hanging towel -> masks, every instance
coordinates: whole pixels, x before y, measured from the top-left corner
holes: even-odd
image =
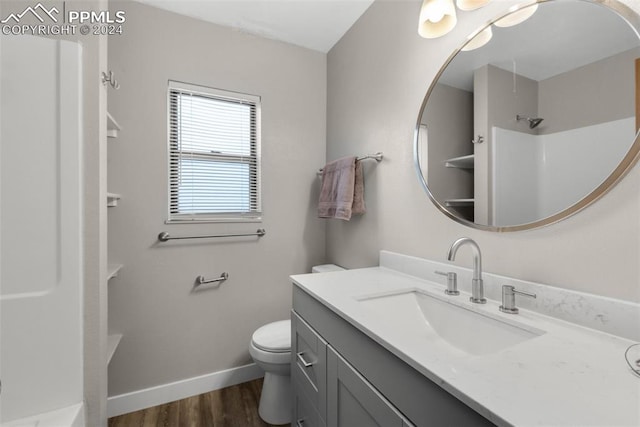
[[[363,170],[362,163],[356,160],[355,167],[354,197],[353,199],[352,214],[356,214],[360,215],[365,213],[366,209],[364,199],[364,185]]]
[[[318,209],[318,216],[321,218],[333,218],[337,219],[350,220],[352,214],[361,214],[365,213],[364,195],[364,187],[362,167],[355,157],[345,157],[329,163],[323,168],[322,175],[322,181]]]

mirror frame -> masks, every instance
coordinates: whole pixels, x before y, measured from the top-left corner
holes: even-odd
[[[413,150],[414,166],[420,182],[430,199],[439,210],[448,217],[459,223],[472,228],[486,231],[503,232],[523,231],[538,228],[556,223],[579,212],[599,199],[615,186],[632,168],[637,162],[640,157],[640,132],[637,132],[634,141],[626,155],[602,183],[576,203],[557,213],[533,222],[507,226],[496,226],[480,224],[464,219],[438,201],[431,192],[422,171],[419,160],[420,147],[419,132],[423,115],[430,96],[441,76],[452,61],[473,38],[495,22],[514,12],[533,5],[562,0],[537,0],[512,7],[505,13],[493,19],[467,37],[461,46],[454,51],[445,62],[433,79],[422,103],[418,116],[414,133]],[[609,9],[624,19],[635,32],[640,44],[640,15],[626,5],[616,0],[575,0],[584,2],[598,4]]]

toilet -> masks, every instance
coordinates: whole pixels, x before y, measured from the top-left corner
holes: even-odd
[[[291,420],[291,409],[292,397],[290,379],[291,365],[291,320],[287,319],[270,323],[259,328],[253,333],[249,348],[249,353],[257,365],[265,371],[264,381],[259,404],[259,415],[266,422],[270,424],[289,424]],[[326,264],[312,267],[312,273],[319,273],[344,270],[343,268],[333,264]]]

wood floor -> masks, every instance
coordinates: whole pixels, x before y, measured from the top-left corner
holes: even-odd
[[[258,405],[262,382],[262,378],[253,381],[158,406],[111,418],[108,423],[108,427],[250,427],[267,427],[271,426],[260,419],[258,412]]]

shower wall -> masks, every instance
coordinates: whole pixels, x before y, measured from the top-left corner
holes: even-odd
[[[0,318],[2,345],[0,349],[0,376],[2,384],[0,423],[35,415],[78,404],[83,401],[82,277],[81,152],[81,46],[77,43],[23,35],[18,37],[0,37],[0,177]]]
[[[543,160],[542,164],[544,169],[541,173],[543,192],[540,199],[541,214],[546,217],[560,211],[567,206],[567,201],[572,199],[576,202],[601,184],[614,169],[630,148],[634,140],[635,130],[635,117],[630,117],[625,119],[617,120],[560,132],[538,136],[542,140]]]
[[[540,214],[539,195],[541,191],[540,164],[543,151],[536,135],[493,127],[492,132],[492,154],[490,175],[492,183],[492,187],[490,191],[492,204],[491,209],[493,221],[492,225],[499,224],[522,224],[531,222],[541,217]]]
[[[493,166],[492,173],[493,189],[493,214],[497,224],[522,224],[553,215],[580,200],[601,184],[614,169],[629,149],[634,139],[635,129],[635,117],[544,135],[534,135],[493,127]]]

